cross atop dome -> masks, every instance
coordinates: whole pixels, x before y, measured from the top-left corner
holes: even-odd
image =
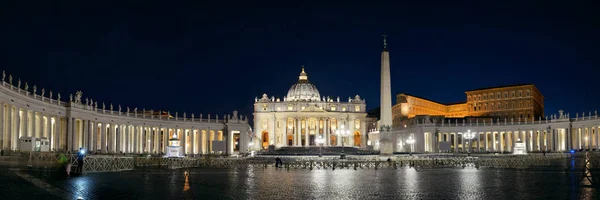
[[[307,80],[307,75],[304,70],[304,66],[302,66],[302,70],[299,77],[299,80]]]

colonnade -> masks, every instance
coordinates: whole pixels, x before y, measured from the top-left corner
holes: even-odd
[[[0,149],[17,149],[18,143],[20,137],[27,137],[46,138],[50,141],[51,148],[61,146],[65,146],[66,142],[61,142],[61,138],[66,138],[63,129],[64,129],[63,125],[64,118],[57,115],[51,115],[33,111],[6,103],[0,103]]]
[[[69,118],[55,115],[50,115],[3,103],[0,107],[0,149],[18,150],[19,138],[24,137],[46,138],[49,142],[50,151],[75,151],[80,148],[107,153],[165,153],[168,141],[176,133],[182,141],[186,154],[203,154],[212,153],[212,141],[224,141],[223,130],[218,130],[191,128],[176,128],[156,126],[131,125],[81,119],[73,117]]]
[[[210,113],[207,118],[201,115],[196,119],[193,113],[189,119],[184,112],[182,117],[176,112],[173,117],[169,112],[139,111],[135,108],[131,110],[126,106],[126,112],[122,111],[120,104],[115,111],[111,103],[108,110],[103,102],[99,108],[98,103],[88,98],[82,101],[82,92],[78,91],[75,96],[70,95],[68,102],[61,101],[61,94],[54,96],[51,90],[47,95],[44,89],[37,91],[37,87],[33,86],[32,91],[26,83],[23,88],[19,79],[16,86],[12,84],[13,79],[10,74],[7,82],[4,72],[0,84],[0,149],[11,150],[19,150],[20,139],[24,137],[31,137],[39,139],[47,139],[49,151],[74,152],[81,148],[100,153],[142,153],[157,154],[167,152],[168,140],[177,135],[185,154],[233,153],[246,151],[249,146],[241,145],[243,141],[246,145],[250,138],[250,128],[247,123],[247,119],[240,115],[234,110],[232,114],[222,115],[221,120],[217,114],[211,120]]]
[[[408,152],[412,149],[417,152],[452,152],[456,153],[477,152],[494,152],[501,153],[514,151],[516,143],[523,143],[524,147],[527,152],[561,152],[573,150],[596,150],[600,149],[600,134],[597,133],[600,128],[600,119],[596,116],[589,116],[578,118],[564,118],[549,120],[543,120],[528,124],[496,125],[497,124],[477,125],[453,124],[445,126],[440,126],[440,124],[415,124],[400,130],[392,131],[395,138],[394,151],[401,152]],[[413,145],[406,141],[410,139],[414,139]],[[466,137],[469,132],[472,138]]]
[[[509,131],[499,131],[477,132],[473,132],[474,136],[472,139],[465,139],[465,132],[448,132],[438,133],[436,138],[438,142],[449,142],[452,152],[462,152],[464,153],[468,151],[473,152],[513,152],[513,149],[516,142],[523,142],[528,152],[539,151],[567,151],[566,142],[567,138],[566,129],[555,129],[548,131],[549,130]],[[433,145],[427,145],[431,147],[426,150],[434,153]]]

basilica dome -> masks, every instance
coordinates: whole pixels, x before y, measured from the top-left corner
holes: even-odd
[[[315,85],[312,84],[308,81],[307,76],[304,70],[304,67],[302,67],[302,71],[300,74],[298,82],[293,85],[292,85],[287,94],[287,101],[320,101],[320,94]]]

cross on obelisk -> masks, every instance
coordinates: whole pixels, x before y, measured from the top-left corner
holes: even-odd
[[[383,40],[384,50],[387,50],[387,36],[389,36],[384,33],[382,36],[383,36]]]

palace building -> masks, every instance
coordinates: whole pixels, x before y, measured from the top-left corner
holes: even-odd
[[[80,90],[74,94],[69,95],[68,100],[62,99],[60,93],[55,93],[44,89],[38,90],[37,86],[29,87],[26,81],[23,85],[20,79],[14,85],[12,74],[7,77],[3,71],[0,86],[0,148],[7,150],[19,150],[19,140],[25,138],[35,138],[39,141],[48,142],[49,151],[76,152],[80,147],[94,152],[107,153],[135,153],[164,154],[168,152],[169,140],[176,139],[182,140],[176,144],[182,148],[181,155],[222,153],[230,155],[247,152],[252,133],[246,117],[238,115],[237,111],[224,115],[198,115],[174,112],[149,110],[109,105],[87,98],[83,99],[83,94]]]
[[[403,93],[396,96],[397,102],[392,109],[394,126],[400,126],[402,120],[412,118],[419,115],[442,116],[445,118],[481,118],[509,120],[522,121],[543,118],[544,114],[544,98],[540,91],[532,84],[523,84],[519,85],[515,85],[486,88],[471,90],[466,92],[466,102],[447,104],[437,102],[423,98]]]
[[[366,147],[366,128],[365,124],[366,114],[366,103],[359,95],[342,102],[339,97],[335,98],[322,96],[316,87],[308,79],[303,67],[297,82],[291,86],[287,94],[283,99],[265,94],[260,99],[255,97],[254,110],[254,128],[256,136],[254,140],[262,149],[266,149],[271,145],[277,148],[289,146],[299,147],[320,146],[339,146]]]

